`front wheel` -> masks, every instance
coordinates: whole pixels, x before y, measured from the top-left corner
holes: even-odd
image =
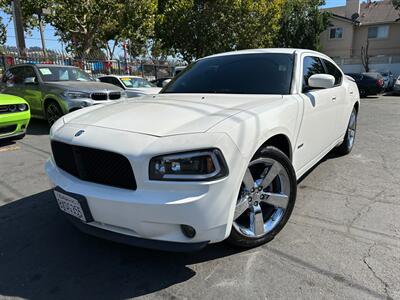
[[[47,104],[45,112],[47,121],[50,127],[61,117],[63,116],[63,113],[61,108],[57,102],[53,101],[51,101],[51,102]]]
[[[236,205],[232,229],[228,241],[235,245],[248,248],[258,246],[271,241],[287,222],[292,212],[295,203],[297,188],[297,182],[295,172],[291,163],[287,156],[277,148],[268,146],[254,156],[245,173],[240,190]]]

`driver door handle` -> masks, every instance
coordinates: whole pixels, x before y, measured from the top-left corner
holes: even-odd
[[[336,101],[336,96],[332,96],[332,101]]]

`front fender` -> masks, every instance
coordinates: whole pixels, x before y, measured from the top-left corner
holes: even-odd
[[[225,120],[212,129],[215,132],[223,132],[229,135],[236,145],[244,157],[250,160],[260,147],[269,139],[279,134],[286,136],[291,146],[292,152],[295,143],[299,118],[299,102],[297,98],[292,95],[288,95],[283,97],[280,101],[276,101],[272,103],[267,103],[239,113]]]

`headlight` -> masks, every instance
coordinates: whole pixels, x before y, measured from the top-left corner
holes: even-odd
[[[208,150],[203,150],[157,156],[151,159],[149,167],[149,176],[150,180],[182,181],[202,181],[219,179],[228,175],[228,169],[226,163],[220,150],[216,149],[206,149]]]
[[[28,106],[25,104],[18,104],[17,109],[18,107],[18,110],[22,112],[23,111],[24,111],[28,110]]]
[[[90,94],[88,93],[82,92],[68,91],[61,94],[66,98],[71,99],[75,99],[90,98]]]
[[[9,112],[15,112],[17,109],[17,105],[11,104],[11,106],[10,104],[8,108]]]

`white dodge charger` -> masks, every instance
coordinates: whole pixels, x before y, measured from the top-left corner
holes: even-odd
[[[181,251],[194,250],[227,239],[233,244],[245,247],[257,246],[272,240],[288,221],[295,204],[297,180],[334,148],[338,154],[348,154],[352,149],[355,137],[357,115],[359,108],[359,94],[355,82],[345,75],[329,57],[315,51],[295,49],[259,49],[218,54],[198,60],[173,79],[158,95],[144,97],[139,101],[128,101],[90,107],[68,114],[55,123],[50,132],[52,156],[46,163],[46,171],[54,187],[54,194],[60,208],[71,221],[84,232],[116,241],[152,248]]]

